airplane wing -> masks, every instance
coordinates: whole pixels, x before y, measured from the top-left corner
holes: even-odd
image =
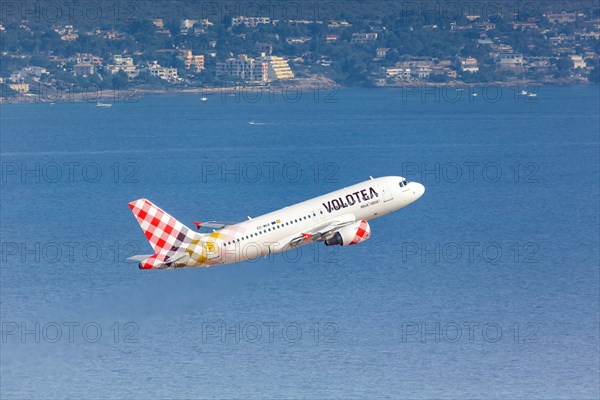
[[[237,224],[238,222],[213,221],[212,221],[203,222],[193,221],[199,231],[202,227],[216,229],[222,229],[228,226]]]
[[[291,247],[295,247],[304,242],[310,243],[327,240],[331,234],[340,229],[355,222],[356,220],[355,216],[351,214],[345,214],[337,218],[320,223],[310,228],[310,229],[291,239],[287,244]]]

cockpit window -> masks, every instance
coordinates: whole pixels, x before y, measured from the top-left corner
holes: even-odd
[[[399,185],[400,187],[404,187],[404,185],[403,181],[400,181]]]
[[[399,186],[402,187],[406,186],[409,182],[409,181],[405,179],[399,183]]]

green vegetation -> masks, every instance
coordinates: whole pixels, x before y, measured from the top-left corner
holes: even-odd
[[[3,15],[0,37],[0,75],[6,83],[12,74],[30,66],[46,68],[48,75],[40,79],[50,85],[91,83],[103,88],[120,88],[132,82],[146,87],[167,87],[172,84],[150,75],[142,66],[154,61],[163,66],[176,68],[183,79],[179,86],[211,84],[217,81],[214,73],[217,61],[242,53],[258,56],[257,42],[270,43],[274,54],[293,60],[292,67],[298,76],[325,75],[345,85],[371,85],[386,69],[399,62],[426,56],[438,62],[445,60],[459,75],[457,79],[466,83],[501,81],[511,77],[542,81],[584,79],[598,83],[597,59],[599,40],[586,34],[596,32],[600,9],[596,1],[546,1],[528,2],[527,7],[519,2],[509,3],[495,14],[485,10],[486,2],[474,3],[466,0],[451,3],[436,2],[356,1],[301,3],[279,2],[258,2],[251,8],[244,2],[204,2],[168,0],[101,3],[101,17],[94,19],[80,17],[83,1],[73,1],[74,18],[60,20],[35,17],[25,21],[12,14]],[[115,55],[131,56],[142,72],[131,80],[122,72],[112,75],[104,67]],[[89,53],[102,58],[104,66],[98,66],[95,74],[84,77],[75,77],[73,57],[80,53]],[[530,68],[527,63],[519,69],[499,69],[493,54],[503,51],[523,54],[527,62],[547,60],[547,67],[542,61]],[[178,49],[186,49],[205,56],[205,70],[201,73],[191,73],[177,56]],[[244,14],[266,16],[279,22],[252,26],[232,26],[232,18]],[[202,32],[181,31],[181,19],[205,19],[211,22]],[[553,23],[544,15],[562,11],[579,13],[575,21],[566,23]],[[461,73],[460,58],[475,57],[480,69],[475,73]],[[440,84],[453,80],[448,73],[435,70],[425,79]],[[575,71],[569,56],[580,54],[589,67]],[[353,33],[377,33],[376,39],[353,43]],[[71,24],[75,37],[65,39],[63,31]],[[327,26],[332,21],[348,21],[348,27]],[[310,38],[304,43],[290,43],[288,38]],[[383,57],[376,57],[377,48],[387,50]],[[158,18],[164,23],[162,29],[152,21]],[[529,27],[518,27],[515,23],[531,23]],[[295,18],[309,23],[294,23]],[[510,50],[496,50],[501,45]],[[328,40],[327,35],[335,35],[335,39]],[[9,89],[3,95],[13,94]]]

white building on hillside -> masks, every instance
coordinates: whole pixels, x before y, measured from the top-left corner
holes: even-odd
[[[163,67],[159,65],[155,60],[153,63],[149,65],[147,69],[151,76],[157,77],[164,80],[171,81],[177,81],[179,77],[178,76],[178,72],[176,68],[167,67]]]
[[[236,57],[217,62],[216,69],[216,76],[230,76],[244,81],[253,82],[268,82],[268,63],[264,61],[248,57],[246,54],[241,54]]]

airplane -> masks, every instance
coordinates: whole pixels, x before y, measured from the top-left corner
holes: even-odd
[[[368,240],[372,232],[367,221],[377,218],[402,208],[418,200],[426,192],[423,185],[398,176],[387,176],[368,180],[264,215],[236,223],[214,221],[194,223],[199,231],[202,227],[214,228],[212,233],[200,233],[189,228],[146,199],[140,199],[130,202],[129,206],[146,236],[155,254],[132,256],[128,260],[138,262],[139,269],[168,269],[211,266],[244,261],[270,254],[278,253],[316,242],[323,242],[328,246],[351,246]]]

